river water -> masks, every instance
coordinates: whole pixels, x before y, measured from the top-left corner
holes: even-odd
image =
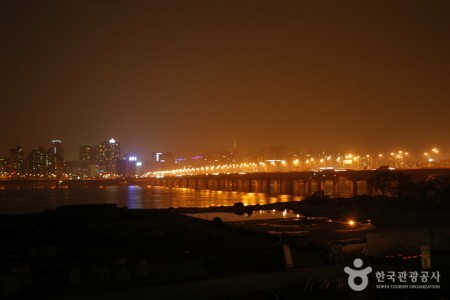
[[[106,187],[82,187],[60,188],[41,188],[29,189],[25,188],[15,189],[4,189],[0,190],[0,214],[9,214],[30,213],[43,211],[47,209],[54,209],[59,206],[81,204],[117,204],[118,207],[127,207],[132,209],[187,207],[231,206],[237,202],[241,202],[245,205],[266,204],[278,202],[283,202],[303,199],[299,196],[275,195],[267,195],[260,193],[251,193],[216,191],[206,190],[198,190],[183,188],[176,188],[137,186],[108,186]]]

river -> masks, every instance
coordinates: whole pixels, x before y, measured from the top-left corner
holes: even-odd
[[[176,207],[191,207],[230,206],[237,202],[241,202],[246,205],[265,204],[277,202],[283,202],[303,199],[299,196],[277,195],[267,195],[260,193],[226,192],[222,191],[198,190],[183,188],[176,188],[137,186],[109,186],[105,187],[82,187],[60,188],[40,188],[0,189],[0,214],[11,214],[30,213],[43,211],[47,209],[54,209],[59,206],[81,204],[117,204],[118,207],[127,207],[131,209],[165,208]]]
[[[197,207],[222,206],[231,206],[237,202],[241,202],[245,205],[266,204],[277,202],[283,202],[303,199],[299,196],[277,195],[268,195],[261,193],[251,193],[208,190],[199,190],[184,188],[174,188],[151,186],[99,186],[97,187],[58,187],[34,188],[0,189],[0,214],[15,214],[39,212],[48,209],[54,209],[59,206],[81,204],[115,204],[119,207],[127,207],[131,209],[165,208],[176,207]],[[350,186],[344,184],[339,186],[339,197],[350,197]],[[325,194],[332,196],[332,184],[326,182],[323,187]]]

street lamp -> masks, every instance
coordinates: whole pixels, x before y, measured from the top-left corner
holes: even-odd
[[[424,156],[428,157],[428,166],[431,166],[432,164],[435,160],[436,159],[433,159],[432,155],[433,153],[437,155],[438,153],[439,155],[439,150],[436,148],[432,148],[430,152],[426,152],[425,151]]]
[[[293,159],[294,170],[297,171],[298,171],[299,165],[299,161],[300,163],[299,159],[295,159],[294,161]]]
[[[370,154],[367,154],[366,157],[366,166],[364,166],[368,169],[372,169],[373,167],[373,160]]]
[[[360,156],[354,156],[353,159],[353,161],[357,162],[357,169],[360,169]]]
[[[311,164],[309,159],[306,159],[305,163],[310,166],[309,167],[307,170],[310,170],[311,168]]]

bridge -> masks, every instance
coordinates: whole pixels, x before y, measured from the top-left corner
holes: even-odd
[[[125,185],[159,186],[173,188],[185,188],[245,192],[249,193],[282,194],[308,196],[317,191],[325,190],[325,186],[329,187],[332,197],[338,197],[344,185],[350,186],[350,196],[355,196],[367,193],[367,181],[382,172],[389,172],[393,174],[403,173],[410,175],[413,182],[419,182],[431,175],[450,175],[450,168],[422,168],[420,169],[377,170],[314,171],[304,172],[271,172],[239,174],[235,173],[212,175],[214,174],[174,176],[168,176],[161,178],[152,177],[144,178],[109,179],[0,179],[0,187],[10,188],[21,187],[64,187],[87,186],[110,186]]]
[[[273,172],[237,174],[198,175],[184,176],[171,176],[160,178],[150,178],[129,180],[128,183],[141,184],[146,184],[152,186],[157,186],[230,191],[262,193],[269,194],[276,194],[299,195],[305,196],[312,195],[314,192],[324,190],[324,186],[327,184],[332,187],[332,196],[336,198],[339,194],[339,188],[344,184],[350,184],[351,196],[356,196],[362,193],[367,193],[367,181],[380,173],[387,172],[395,174],[402,173],[410,175],[413,182],[419,182],[431,175],[441,175],[445,174],[450,175],[450,168],[424,168],[422,169],[376,170],[362,170],[328,171],[317,172],[313,171],[307,172]]]

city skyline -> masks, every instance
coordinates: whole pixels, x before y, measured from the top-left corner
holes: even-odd
[[[434,148],[439,148],[444,156],[442,158],[447,158],[447,148],[440,147],[440,144],[433,144],[429,147],[417,149],[411,149],[407,147],[401,147],[381,146],[371,150],[363,151],[367,147],[358,147],[354,148],[338,149],[332,145],[326,146],[322,148],[315,148],[306,146],[303,148],[298,148],[292,147],[289,143],[276,145],[272,144],[262,145],[258,148],[248,148],[244,150],[238,147],[234,148],[232,144],[227,147],[221,149],[217,148],[193,150],[192,152],[183,151],[183,149],[164,149],[158,148],[144,149],[140,149],[121,140],[123,152],[138,157],[142,160],[150,160],[155,152],[174,152],[181,157],[188,157],[197,155],[203,153],[236,149],[237,151],[250,152],[258,151],[263,149],[283,147],[293,150],[306,152],[309,151],[334,151],[344,153],[368,153],[372,154],[383,153],[388,153],[394,151],[403,151],[398,149],[409,149],[405,152],[408,152],[416,158],[421,158],[424,152],[429,152]],[[39,147],[44,147],[50,144],[52,140],[45,143],[43,142],[32,145],[28,142],[17,143],[6,148],[0,149],[0,158],[5,158],[9,157],[10,150],[20,145],[26,152],[28,152]],[[83,143],[77,146],[71,148],[66,145],[74,144],[65,140],[64,139],[65,149],[71,155],[65,155],[66,159],[71,161],[80,159],[80,147],[84,145],[91,146],[95,145],[97,143]],[[29,145],[28,147],[24,147],[23,145]]]
[[[337,4],[331,1],[288,1],[275,5],[270,1],[197,1],[175,1],[168,3],[145,1],[32,1],[8,1],[2,3],[1,27],[6,29],[1,36],[0,95],[4,110],[3,120],[7,127],[0,142],[0,157],[7,156],[8,149],[18,144],[27,149],[56,138],[64,141],[68,150],[65,156],[76,159],[78,145],[93,142],[112,135],[123,142],[125,150],[142,157],[154,151],[178,151],[189,154],[231,147],[235,138],[242,152],[278,144],[300,149],[326,149],[330,147],[347,151],[382,151],[387,148],[427,149],[436,145],[450,150],[448,112],[450,108],[450,46],[449,1],[349,1]]]
[[[117,143],[121,145],[120,153],[124,156],[128,156],[139,157],[141,161],[151,160],[156,153],[176,153],[176,157],[188,157],[206,153],[211,153],[225,151],[236,151],[242,153],[248,153],[265,151],[269,149],[285,149],[285,151],[309,153],[316,152],[357,153],[361,154],[379,155],[382,153],[392,154],[405,153],[412,159],[418,160],[430,154],[438,155],[440,159],[450,159],[450,154],[447,148],[440,147],[440,144],[432,144],[425,148],[416,149],[412,149],[405,147],[396,147],[392,146],[380,147],[376,149],[371,149],[364,151],[364,147],[359,147],[352,149],[339,149],[331,145],[321,148],[306,147],[302,149],[296,148],[288,144],[278,145],[267,145],[256,148],[252,148],[245,150],[238,148],[235,139],[229,147],[220,149],[210,149],[194,151],[191,153],[183,152],[182,149],[166,149],[156,148],[151,150],[139,149],[129,144],[124,147],[123,141],[112,137],[104,138],[102,143]],[[0,149],[0,153],[5,153],[0,158],[6,158],[10,156],[10,152],[16,147],[20,147],[27,153],[45,145],[53,146],[55,142],[64,144],[64,152],[71,152],[76,154],[70,157],[63,155],[65,159],[69,161],[82,160],[82,147],[96,147],[99,143],[83,143],[77,146],[73,149],[68,148],[65,141],[52,139],[45,143],[39,143],[29,148],[22,147],[23,143],[19,143],[6,149]],[[139,155],[136,153],[144,153],[144,155]],[[128,149],[135,149],[131,151]]]
[[[19,145],[10,149],[10,157],[0,157],[0,173],[1,177],[58,178],[109,178],[113,176],[128,177],[136,175],[145,176],[183,175],[209,173],[274,172],[297,172],[313,170],[337,170],[354,169],[358,170],[393,169],[410,169],[436,167],[445,168],[450,166],[449,155],[440,148],[432,147],[420,153],[403,148],[380,153],[353,151],[309,149],[305,150],[295,149],[284,146],[275,146],[257,149],[247,152],[239,151],[234,141],[233,148],[203,152],[198,152],[193,156],[184,156],[177,152],[167,151],[152,152],[150,160],[122,150],[120,141],[113,138],[108,138],[97,144],[83,144],[78,147],[79,153],[77,160],[68,159],[63,155],[66,151],[62,140],[52,140],[49,148],[39,146],[27,151]]]

